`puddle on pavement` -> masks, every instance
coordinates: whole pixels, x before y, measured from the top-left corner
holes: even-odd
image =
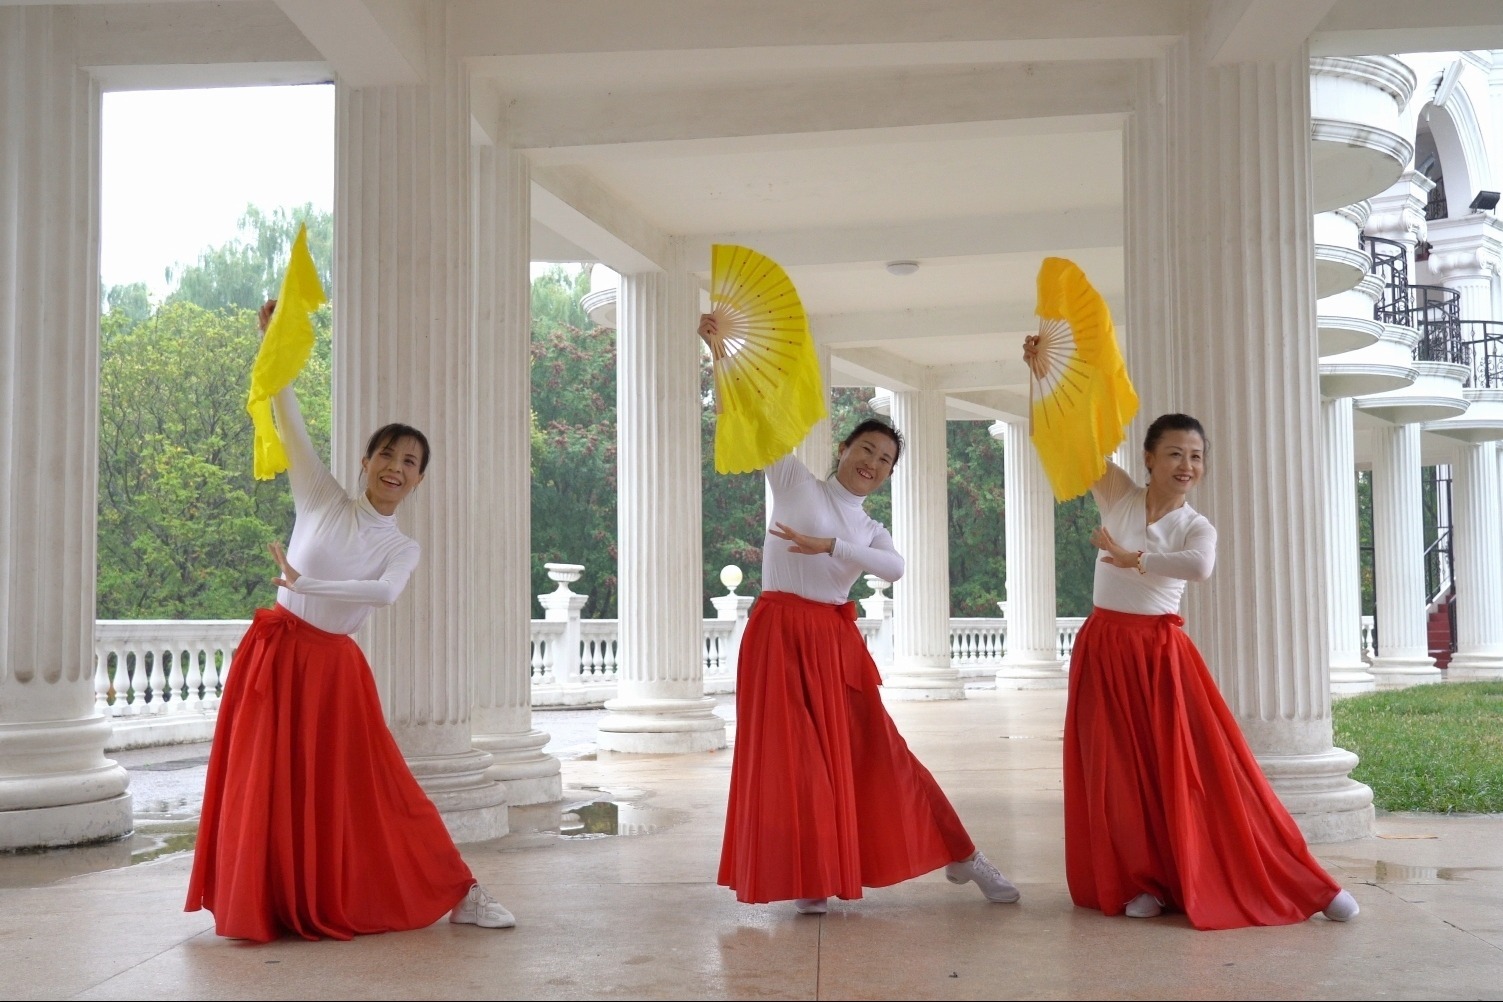
[[[1370,872],[1370,879],[1376,884],[1430,884],[1487,879],[1485,875],[1503,873],[1503,867],[1489,866],[1466,867],[1420,866],[1383,861],[1350,860],[1335,860],[1345,872],[1365,873]]]
[[[557,830],[560,837],[574,839],[585,839],[615,836],[633,836],[651,834],[671,826],[682,820],[681,813],[664,809],[643,806],[627,795],[631,791],[583,791],[596,793],[600,795],[590,799],[574,798],[563,801]]]

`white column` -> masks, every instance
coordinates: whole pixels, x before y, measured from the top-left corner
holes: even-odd
[[[559,760],[543,752],[550,735],[532,727],[530,617],[530,177],[524,156],[504,146],[477,145],[472,152],[474,305],[470,402],[475,412],[472,424],[472,583],[467,593],[472,601],[474,687],[472,745],[493,757],[487,776],[503,785],[510,806],[554,802],[563,796]]]
[[[1349,778],[1357,757],[1332,745],[1325,591],[1324,456],[1309,431],[1319,426],[1308,63],[1304,50],[1277,61],[1210,66],[1188,39],[1171,48],[1165,58],[1165,141],[1130,150],[1129,174],[1166,171],[1174,303],[1171,337],[1137,329],[1135,336],[1156,338],[1154,349],[1133,354],[1136,364],[1171,374],[1150,409],[1190,412],[1207,425],[1207,475],[1193,502],[1219,531],[1218,565],[1213,580],[1187,589],[1184,616],[1245,736],[1283,802],[1311,841],[1336,841],[1368,834],[1372,820],[1371,790]],[[1154,280],[1128,296],[1162,294],[1165,283]],[[1290,600],[1294,589],[1313,600]]]
[[[894,544],[906,561],[903,578],[894,584],[894,665],[883,679],[887,699],[964,699],[964,687],[950,657],[946,416],[944,394],[933,387],[891,392],[889,415],[905,443],[891,479]]]
[[[1499,479],[1499,450],[1496,442],[1462,445],[1458,461],[1453,468],[1454,538],[1454,565],[1456,596],[1457,649],[1451,659],[1447,672],[1451,679],[1503,679],[1503,565],[1503,551],[1498,542],[1503,519],[1503,486]]]
[[[93,645],[95,584],[98,393],[98,259],[100,94],[98,86],[74,64],[75,14],[65,7],[0,7],[0,151],[0,275],[0,533],[0,850],[81,844],[123,837],[133,826],[127,772],[103,754],[112,723],[95,707]]]
[[[1346,694],[1373,690],[1376,682],[1363,658],[1361,625],[1360,543],[1358,529],[1352,398],[1323,399],[1321,403],[1322,431],[1321,442],[1325,460],[1325,503],[1323,512],[1326,523],[1327,624],[1328,628],[1330,683],[1332,693]]]
[[[609,712],[598,726],[597,745],[604,750],[643,753],[699,752],[726,747],[725,722],[714,711],[715,700],[704,695],[699,364],[693,333],[697,322],[698,288],[688,269],[678,262],[670,272],[622,275],[618,303],[618,510],[620,650],[617,697],[605,704]]]
[[[796,456],[818,477],[824,478],[833,468],[834,462],[836,433],[843,437],[850,429],[833,429],[828,415],[815,424],[803,441],[794,450]],[[816,343],[815,349],[824,388],[826,408],[828,412],[830,397],[831,354],[828,346]],[[769,492],[768,507],[770,512],[771,497]]]
[[[1059,657],[1056,596],[1054,500],[1052,490],[1024,423],[995,422],[989,430],[993,437],[1002,440],[1004,456],[1004,529],[1005,533],[1007,628],[1002,666],[995,674],[998,689],[1062,689],[1068,684],[1064,661]]]
[[[1442,675],[1428,652],[1427,619],[1423,555],[1420,440],[1419,425],[1388,426],[1372,432],[1375,450],[1372,470],[1374,563],[1376,598],[1376,654],[1371,669],[1379,688],[1392,688],[1441,680]]]
[[[359,634],[374,669],[389,724],[419,782],[437,805],[458,842],[495,838],[507,832],[505,788],[487,776],[492,756],[471,747],[476,615],[475,583],[476,521],[472,508],[477,464],[475,445],[477,415],[472,286],[469,88],[466,68],[446,51],[444,19],[435,16],[426,26],[426,83],[355,88],[340,84],[337,94],[333,472],[348,485],[357,477],[366,436],[385,422],[404,421],[425,431],[433,452],[423,485],[403,504],[398,521],[423,547],[421,566],[395,607],[377,612]]]

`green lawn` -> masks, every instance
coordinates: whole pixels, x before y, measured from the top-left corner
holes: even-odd
[[[1334,744],[1358,754],[1361,761],[1351,776],[1373,788],[1375,806],[1381,810],[1445,813],[1503,813],[1503,682],[1448,682],[1340,698],[1333,703]]]

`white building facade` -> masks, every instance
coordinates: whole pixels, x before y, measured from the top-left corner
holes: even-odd
[[[424,544],[425,573],[363,633],[397,740],[460,839],[504,834],[508,805],[557,800],[560,774],[529,714],[527,263],[537,260],[599,261],[619,274],[621,684],[598,737],[614,751],[700,753],[726,744],[703,688],[696,315],[712,242],[749,243],[782,262],[800,287],[832,383],[882,387],[913,448],[894,480],[894,538],[906,541],[911,574],[894,587],[893,697],[964,698],[947,642],[944,421],[988,420],[1014,449],[1028,396],[1020,340],[1033,329],[1033,272],[1049,253],[1076,259],[1111,302],[1143,409],[1129,440],[1164,410],[1194,412],[1210,430],[1213,460],[1197,501],[1222,535],[1218,575],[1189,593],[1185,617],[1263,766],[1309,837],[1326,842],[1368,834],[1372,799],[1331,737],[1330,693],[1443,678],[1426,642],[1429,611],[1455,603],[1455,648],[1445,672],[1503,677],[1499,445],[1503,435],[1503,234],[1484,193],[1503,189],[1503,16],[1494,2],[1376,10],[1358,0],[1074,3],[1020,13],[1018,5],[876,2],[633,5],[594,0],[562,5],[454,0],[17,4],[0,0],[0,360],[0,794],[0,848],[74,844],[124,835],[132,826],[127,774],[103,754],[109,728],[97,706],[92,650],[97,391],[100,94],[112,89],[332,81],[337,90],[334,468],[349,467],[368,428],[397,415],[425,428],[455,474],[425,485],[403,522]],[[1024,575],[1053,575],[1050,553],[1010,531],[1009,601],[1024,615],[997,684],[1059,684],[1045,633],[1053,612]],[[1379,640],[1371,665],[1360,656],[1356,473],[1370,476]],[[1019,527],[1048,520],[1048,495],[1020,456],[1005,501]],[[918,273],[897,278],[884,265],[917,260]],[[1451,502],[1426,521],[1427,493]],[[1425,551],[1445,550],[1432,582]]]

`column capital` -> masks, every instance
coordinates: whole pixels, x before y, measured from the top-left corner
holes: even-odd
[[[1431,246],[1427,264],[1432,274],[1441,281],[1456,279],[1487,279],[1503,271],[1503,221],[1494,216],[1482,213],[1475,213],[1468,216],[1432,221],[1427,226],[1427,240]]]
[[[1436,183],[1413,169],[1407,171],[1388,189],[1370,198],[1371,212],[1365,229],[1369,235],[1398,241],[1412,248],[1426,238],[1427,226],[1425,211],[1429,194]]]

